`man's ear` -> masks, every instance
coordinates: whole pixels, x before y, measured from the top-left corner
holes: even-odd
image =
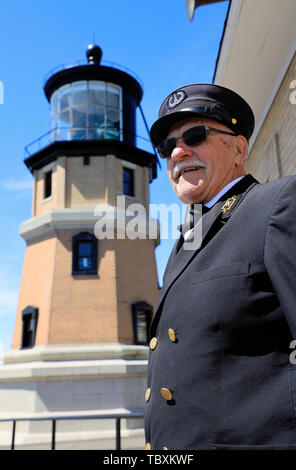
[[[248,143],[247,139],[243,136],[242,135],[238,135],[235,140],[236,140],[235,144],[236,150],[236,160],[238,164],[244,164],[244,161],[246,156],[248,152]]]

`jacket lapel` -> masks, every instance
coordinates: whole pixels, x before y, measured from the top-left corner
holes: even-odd
[[[248,192],[258,181],[250,175],[247,175],[235,185],[226,193],[222,197],[210,210],[199,219],[193,230],[193,236],[194,242],[190,248],[190,241],[184,243],[178,251],[181,241],[177,240],[168,261],[164,276],[163,285],[155,311],[155,314],[151,326],[156,328],[155,322],[159,316],[159,310],[163,300],[170,287],[186,268],[192,260],[208,242],[212,235],[214,236],[222,225],[217,223],[220,221],[226,222],[242,201]]]
[[[212,209],[201,217],[200,218],[194,227],[192,234],[188,241],[184,242],[179,250],[175,255],[164,279],[164,286],[168,288],[171,284],[181,273],[201,249],[208,233],[215,221],[220,215],[221,209],[217,203]]]

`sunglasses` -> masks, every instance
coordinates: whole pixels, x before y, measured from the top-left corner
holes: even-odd
[[[182,139],[185,144],[189,146],[194,146],[199,144],[206,140],[208,132],[212,132],[230,135],[237,136],[238,134],[233,133],[213,128],[206,126],[200,125],[191,128],[187,130],[183,133],[181,137],[173,137],[163,141],[158,145],[157,149],[159,154],[161,158],[165,159],[170,157],[179,140]]]

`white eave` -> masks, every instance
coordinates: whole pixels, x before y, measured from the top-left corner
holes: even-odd
[[[250,149],[254,142],[292,59],[296,49],[296,28],[295,24],[296,12],[296,0],[232,0],[227,22],[217,63],[214,83],[231,88],[245,98],[254,111],[256,123],[255,130],[250,142]]]

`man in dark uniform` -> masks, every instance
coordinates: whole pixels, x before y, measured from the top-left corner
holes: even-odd
[[[229,89],[214,85],[201,84],[185,86],[170,94],[161,105],[158,119],[151,128],[151,138],[161,157],[166,159],[168,176],[177,195],[190,209],[192,226],[182,232],[171,253],[163,279],[163,286],[152,322],[146,398],[145,421],[146,449],[296,449],[296,370],[290,359],[290,343],[296,336],[296,177],[288,176],[263,185],[245,171],[244,163],[254,126],[253,112],[244,99]],[[202,226],[202,241],[196,249],[184,249],[185,245]],[[195,207],[202,204],[202,216],[194,220]]]

